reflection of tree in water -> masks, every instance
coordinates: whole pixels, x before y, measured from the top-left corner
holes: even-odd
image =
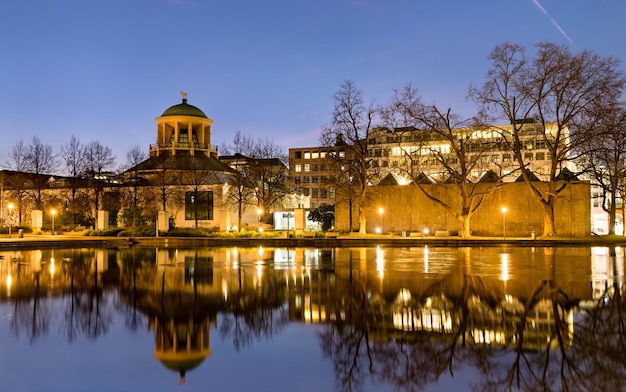
[[[11,322],[12,331],[17,336],[26,331],[31,342],[48,334],[50,325],[57,314],[55,310],[57,306],[63,306],[60,328],[71,343],[81,334],[94,339],[107,332],[112,322],[112,310],[99,282],[98,270],[92,263],[95,254],[81,250],[56,250],[56,258],[53,250],[25,252],[22,257],[13,261],[13,267],[17,273],[12,296],[14,312]]]
[[[374,293],[376,284],[367,280],[367,275],[352,270],[348,278],[337,279],[328,308],[334,308],[332,320],[320,335],[320,342],[325,356],[333,362],[339,390],[361,390],[367,376],[375,382],[388,383],[403,391],[418,391],[435,382],[444,374],[453,375],[461,367],[470,365],[484,375],[473,389],[483,391],[524,390],[562,391],[623,390],[626,365],[626,328],[623,297],[619,285],[613,285],[603,298],[578,320],[574,320],[574,310],[580,301],[568,295],[555,277],[555,253],[547,249],[545,263],[552,266],[549,276],[530,291],[528,297],[518,300],[497,289],[491,289],[478,277],[472,274],[467,260],[459,270],[419,291],[400,292],[395,299],[385,300],[383,294]]]
[[[29,281],[31,287],[20,286],[14,295],[13,310],[10,327],[15,336],[19,337],[21,332],[25,333],[31,342],[35,341],[41,336],[45,335],[49,332],[50,316],[50,310],[41,299],[42,295],[45,295],[45,289],[42,294],[40,283],[40,273],[35,271],[32,281]]]
[[[419,390],[436,381],[445,372],[454,373],[456,366],[469,362],[478,362],[485,357],[488,347],[467,344],[466,340],[470,318],[470,307],[472,299],[479,296],[494,301],[494,295],[486,290],[480,279],[461,273],[461,289],[456,296],[444,295],[451,292],[451,287],[458,284],[458,277],[451,276],[436,282],[420,293],[400,292],[397,298],[386,300],[379,294],[372,294],[372,284],[368,285],[367,277],[351,270],[348,280],[337,280],[333,297],[334,303],[329,306],[335,309],[333,321],[320,335],[321,344],[324,354],[333,361],[338,384],[341,390],[360,390],[368,374],[374,381],[389,383],[401,390],[411,391]]]
[[[284,280],[279,279],[279,275],[273,271],[265,272],[256,288],[245,284],[247,280],[244,274],[252,272],[250,270],[236,269],[236,282],[230,286],[231,290],[228,294],[227,311],[222,314],[221,322],[219,328],[220,335],[223,339],[232,338],[235,350],[239,350],[250,345],[255,341],[269,339],[281,332],[289,321],[288,309],[285,305],[286,294]]]

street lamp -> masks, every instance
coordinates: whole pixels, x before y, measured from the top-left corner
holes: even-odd
[[[382,219],[383,213],[384,211],[382,207],[378,209],[379,214],[379,218],[381,227],[381,232],[384,232],[384,230],[383,217]]]
[[[261,208],[258,208],[257,211],[258,217],[258,221],[261,222],[261,215],[263,211]]]
[[[56,211],[55,209],[51,209],[51,212],[50,210],[52,217],[52,235],[54,235],[54,223]]]
[[[9,214],[9,229],[8,233],[10,239],[11,236],[11,232],[13,219],[13,214],[12,212],[14,207],[15,206],[11,203],[8,204]]]
[[[503,218],[503,227],[502,225],[503,238],[506,238],[506,215],[507,209],[506,207],[502,207],[501,210]]]

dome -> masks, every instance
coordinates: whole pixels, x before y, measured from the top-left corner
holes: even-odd
[[[196,107],[192,105],[187,104],[187,99],[183,98],[181,104],[176,105],[172,106],[165,110],[161,116],[190,116],[197,117],[208,118],[203,111]]]

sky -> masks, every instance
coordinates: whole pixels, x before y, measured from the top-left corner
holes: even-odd
[[[213,122],[211,143],[220,146],[231,144],[236,131],[257,138],[270,139],[284,148],[318,146],[321,127],[330,122],[334,95],[343,81],[352,80],[368,102],[386,103],[394,91],[411,84],[425,100],[470,118],[477,108],[466,99],[469,84],[481,85],[490,66],[487,56],[498,43],[515,42],[530,49],[541,40],[569,46],[572,51],[589,50],[626,61],[626,2],[619,0],[454,0],[227,0],[4,0],[0,5],[0,59],[0,136],[0,166],[5,167],[11,148],[21,140],[28,144],[35,136],[58,152],[74,135],[83,143],[96,140],[112,149],[120,166],[126,162],[126,153],[135,145],[147,152],[150,144],[156,142],[156,119],[169,107],[181,102],[181,92],[188,93],[188,103],[202,109]]]

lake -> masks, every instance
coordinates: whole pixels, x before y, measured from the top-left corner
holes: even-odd
[[[504,246],[451,248],[422,246],[413,248],[267,248],[263,247],[72,249],[13,250],[0,252],[0,391],[386,391],[619,390],[626,389],[626,303],[620,293],[624,287],[624,253],[621,247],[563,247],[541,248]]]

